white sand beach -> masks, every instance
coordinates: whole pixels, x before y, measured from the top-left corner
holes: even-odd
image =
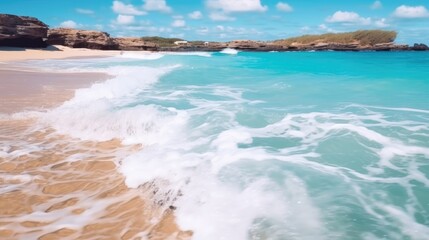
[[[46,59],[62,59],[66,58],[87,57],[103,57],[114,56],[119,55],[121,51],[117,51],[113,50],[109,51],[99,50],[95,50],[79,48],[71,48],[63,46],[55,45],[56,46],[51,46],[45,49],[32,49],[18,48],[4,47],[0,47],[0,62],[6,62],[27,60]]]

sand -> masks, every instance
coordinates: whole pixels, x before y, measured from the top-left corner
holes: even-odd
[[[162,185],[162,181],[144,185],[136,189],[128,189],[124,182],[124,178],[117,170],[119,163],[118,154],[125,156],[141,149],[141,145],[124,146],[117,140],[102,142],[83,141],[56,134],[50,127],[39,128],[36,118],[26,118],[0,117],[0,239],[156,239],[189,239],[192,233],[188,231],[181,231],[175,223],[174,206],[168,206],[159,201],[155,201],[157,192],[153,190]],[[28,50],[32,53],[24,56],[20,53],[8,53],[9,59],[0,53],[1,59],[10,63],[0,65],[0,114],[8,116],[12,113],[31,109],[42,111],[58,105],[72,97],[74,89],[88,86],[95,81],[101,81],[110,77],[104,74],[88,73],[44,73],[31,69],[18,68],[10,61],[39,58],[45,50]],[[73,57],[84,57],[90,52],[96,56],[105,56],[88,50],[82,50],[84,56],[80,55],[73,51]],[[63,58],[72,57],[68,53],[62,55],[48,54],[52,58]]]
[[[59,59],[79,57],[106,57],[119,55],[122,51],[106,51],[94,50],[78,48],[71,48],[63,46],[51,46],[45,49],[30,49],[18,48],[4,47],[0,47],[0,62],[6,62],[27,60],[48,59]]]
[[[102,81],[109,78],[108,74],[96,73],[43,73],[30,69],[22,69],[9,70],[9,65],[0,65],[0,113],[9,113],[20,112],[26,110],[33,110],[48,109],[57,106],[72,97],[75,89],[79,88],[88,87],[93,83],[97,81]]]
[[[106,80],[109,76],[101,73],[53,73],[47,74],[28,67],[25,68],[13,62],[27,60],[50,59],[84,58],[91,57],[106,57],[119,55],[121,51],[105,51],[85,49],[77,49],[61,46],[51,46],[45,49],[31,49],[4,47],[0,47],[0,113],[10,113],[43,108],[52,108],[72,97],[75,89],[89,86],[96,81]]]

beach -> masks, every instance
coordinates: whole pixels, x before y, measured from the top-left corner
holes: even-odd
[[[102,57],[115,56],[121,53],[114,50],[110,51],[106,51],[94,50],[82,48],[72,48],[58,45],[54,45],[44,49],[14,48],[16,47],[0,47],[0,62],[6,62],[27,60],[44,59],[57,59],[74,58],[97,57]]]
[[[403,239],[424,240],[428,233],[429,208],[427,204],[429,141],[428,76],[426,71],[429,55],[423,52],[247,52],[229,50],[219,52],[125,52],[112,56],[32,60],[4,63],[1,71],[3,112],[0,117],[0,237],[7,239],[184,239],[208,240],[229,239]]]
[[[38,50],[0,50],[0,136],[0,183],[2,191],[0,195],[0,238],[5,239],[56,239],[60,238],[77,239],[143,239],[149,235],[149,239],[163,239],[170,237],[177,239],[187,239],[192,233],[180,231],[175,223],[173,211],[169,206],[160,207],[144,190],[147,186],[131,189],[124,184],[124,176],[117,171],[118,162],[116,156],[120,152],[132,152],[141,149],[141,144],[123,146],[119,140],[115,139],[99,142],[77,140],[65,135],[53,134],[54,130],[49,128],[38,128],[38,117],[72,98],[76,89],[88,87],[97,82],[102,82],[110,78],[108,74],[91,72],[67,73],[42,71],[36,67],[20,66],[17,61],[36,59],[59,59],[118,56],[118,51],[101,51],[58,47],[62,51]]]

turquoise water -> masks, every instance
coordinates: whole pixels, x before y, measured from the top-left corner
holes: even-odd
[[[236,55],[209,53],[182,55],[130,53],[119,57],[94,60],[71,60],[63,62],[61,69],[108,72],[116,78],[76,92],[76,97],[43,117],[58,131],[78,138],[101,141],[116,138],[121,138],[124,144],[142,143],[144,147],[140,151],[121,158],[120,172],[126,176],[128,187],[134,187],[153,181],[165,191],[156,198],[178,207],[175,211],[178,223],[182,229],[194,231],[194,239],[419,239],[429,239],[429,56],[427,52],[323,52],[257,53],[240,52]],[[56,68],[57,62],[33,62],[47,68]]]

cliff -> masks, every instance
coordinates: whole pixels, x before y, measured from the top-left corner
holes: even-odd
[[[402,50],[408,50],[408,45],[397,45],[393,43],[395,41],[397,34],[395,31],[372,30],[360,30],[360,31],[340,33],[330,33],[318,35],[308,35],[273,41],[272,44],[282,49],[294,51],[309,50],[314,50],[319,51],[323,50],[346,51],[357,51],[372,50],[379,51]]]
[[[158,50],[158,45],[155,43],[146,41],[140,38],[113,38],[113,41],[116,43],[119,50],[145,50],[154,51]]]
[[[42,22],[35,18],[31,17],[23,17],[7,14],[0,14],[0,46],[20,47],[24,47],[43,48],[47,46],[46,39],[47,38],[48,26]]]
[[[106,50],[131,50],[168,51],[178,51],[182,52],[191,51],[219,51],[225,48],[231,48],[246,51],[325,51],[329,50],[338,51],[428,51],[429,47],[424,44],[414,44],[413,46],[403,45],[399,45],[394,43],[397,33],[393,31],[371,30],[366,30],[343,33],[330,33],[319,35],[304,35],[304,36],[265,42],[248,40],[237,40],[229,42],[186,41],[178,38],[148,37],[118,38],[113,38],[106,32],[71,29],[67,28],[58,28],[49,30],[47,25],[35,18],[29,17],[23,17],[6,14],[0,14],[0,46],[25,47],[36,47],[41,48],[49,45],[62,45],[74,48],[82,48]]]
[[[48,35],[48,43],[52,45],[62,45],[74,48],[83,48],[105,50],[150,50],[154,51],[158,48],[157,44],[145,41],[140,38],[112,38],[108,33],[99,31],[93,31],[81,30],[65,28],[58,28],[49,30]]]
[[[64,28],[59,28],[55,29],[50,29],[48,33],[48,43],[51,45],[62,45],[74,48],[84,48],[106,50],[113,50],[118,49],[118,44],[112,39],[108,33],[97,31],[78,30],[74,29]]]

